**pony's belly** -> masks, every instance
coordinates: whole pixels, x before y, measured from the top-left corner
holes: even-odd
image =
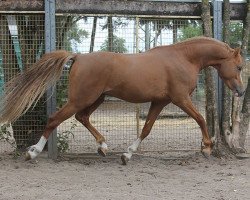
[[[162,101],[170,99],[166,93],[156,92],[147,92],[139,91],[141,92],[126,91],[128,92],[122,91],[110,91],[108,92],[103,93],[105,94],[114,97],[115,97],[122,100],[133,103],[143,103],[155,101]]]

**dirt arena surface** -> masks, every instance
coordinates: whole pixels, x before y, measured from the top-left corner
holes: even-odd
[[[12,155],[0,155],[0,200],[46,200],[50,199],[57,200],[92,200],[96,199],[105,200],[122,200],[126,199],[133,200],[156,200],[160,199],[173,200],[195,200],[199,199],[232,200],[242,200],[250,199],[250,159],[238,160],[240,159],[222,159],[212,158],[208,160],[199,153],[195,152],[183,152],[154,153],[135,154],[130,163],[126,166],[121,165],[120,159],[119,155],[109,155],[105,158],[90,155],[80,156],[76,158],[61,158],[56,161],[48,159],[45,152],[36,159],[25,163],[22,156],[14,160]]]

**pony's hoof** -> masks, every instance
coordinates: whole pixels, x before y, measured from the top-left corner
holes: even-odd
[[[107,149],[100,147],[98,149],[98,154],[104,157],[105,157],[107,153]]]
[[[31,160],[31,155],[27,152],[26,151],[25,157],[25,161]]]
[[[127,156],[123,154],[121,157],[122,165],[127,165],[127,164],[129,160]]]
[[[210,158],[210,156],[212,152],[211,148],[210,147],[206,147],[201,150],[202,154],[205,158]]]

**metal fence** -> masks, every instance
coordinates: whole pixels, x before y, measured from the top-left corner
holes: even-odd
[[[164,17],[145,16],[77,15],[61,15],[56,15],[56,49],[65,49],[72,52],[86,53],[94,51],[112,51],[126,53],[138,53],[159,45],[166,45],[175,43],[194,36],[202,35],[202,27],[200,19],[176,19]],[[0,54],[0,70],[1,84],[11,78],[11,77],[25,69],[25,67],[35,62],[44,52],[45,39],[44,22],[44,14],[29,15],[25,14],[11,15],[0,14],[0,24],[1,28],[0,37],[0,41],[3,45]],[[110,151],[124,151],[137,137],[140,133],[144,124],[149,106],[149,104],[132,104],[107,96],[105,101],[94,113],[91,117],[91,122],[105,137],[109,146]],[[175,106],[170,103],[162,112],[155,124],[148,138],[144,140],[140,150],[145,151],[194,150],[199,149],[201,140],[201,131],[195,121]],[[13,133],[19,145],[24,148],[38,139],[46,122],[46,105],[44,97],[35,109],[30,111],[10,126],[3,130],[10,134],[9,142],[14,142]],[[72,117],[60,125],[57,130],[58,142],[58,146],[60,150],[72,153],[77,153],[96,152],[97,145],[93,136],[78,122]],[[201,72],[197,87],[192,96],[194,103],[203,116],[205,116],[205,107],[204,84],[203,74]],[[68,74],[69,70],[66,67],[63,74],[57,85],[56,99],[58,108],[62,106],[67,100],[67,92]],[[233,30],[237,30],[233,32],[232,43],[237,43],[238,39],[238,31],[242,25],[242,21],[232,22]],[[0,152],[9,151],[13,149],[9,143],[0,140]],[[248,131],[247,146],[250,146],[250,134]],[[244,82],[249,74],[245,74]]]
[[[1,46],[0,53],[0,89],[3,90],[3,84],[9,80],[18,73],[22,73],[25,69],[34,63],[44,52],[44,15],[8,15],[0,14],[0,42]],[[0,151],[9,151],[15,148],[16,144],[20,150],[35,142],[40,136],[47,120],[46,117],[46,111],[44,105],[45,98],[43,97],[41,100],[33,110],[29,110],[24,116],[20,117],[17,121],[6,127],[4,125],[0,130],[6,134],[1,134],[0,143]]]

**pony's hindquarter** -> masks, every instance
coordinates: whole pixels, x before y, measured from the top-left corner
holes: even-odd
[[[74,58],[74,55],[68,52],[64,51],[56,51],[54,52],[45,54],[44,56],[31,67],[21,74],[19,74],[13,79],[6,83],[3,97],[0,101],[0,124],[5,123],[9,123],[14,121],[28,110],[34,102],[36,104],[37,102],[49,87],[55,84],[60,77],[62,73],[63,68],[67,61]]]

